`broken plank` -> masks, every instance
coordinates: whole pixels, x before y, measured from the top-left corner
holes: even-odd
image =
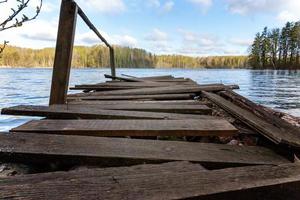
[[[72,106],[65,105],[57,107],[54,105],[49,107],[47,106],[37,106],[25,105],[16,106],[2,109],[1,113],[8,115],[33,116],[46,117],[52,119],[79,119],[77,118],[86,119],[214,119],[214,117],[210,116],[197,115],[185,114],[167,113],[153,112],[126,111],[120,110],[103,110],[91,108],[83,107],[81,105],[70,107]]]
[[[295,134],[295,132],[289,132],[283,131],[267,121],[258,117],[249,111],[246,110],[217,95],[212,93],[204,92],[203,91],[203,95],[210,100],[231,114],[239,119],[244,123],[251,127],[257,131],[261,134],[275,143],[280,144],[284,144],[293,146],[299,148],[300,146],[300,134]],[[295,127],[295,130],[300,130]]]
[[[92,104],[84,105],[80,104],[76,105],[72,104],[64,105],[54,105],[54,107],[58,109],[61,108],[66,110],[67,109],[74,109],[78,110],[85,109],[90,110],[94,109],[95,111],[100,110],[122,110],[133,111],[160,112],[171,113],[192,114],[204,114],[209,115],[213,112],[210,108],[205,105],[198,104],[196,105],[179,105],[173,104],[175,105],[169,104],[154,104],[156,103],[146,104],[148,103],[140,104],[131,103],[129,104]]]
[[[167,75],[157,76],[141,77],[137,77],[125,74],[121,74],[121,75],[127,77],[134,78],[147,79],[145,80],[150,79],[173,79],[176,78],[171,75]]]
[[[288,162],[289,161],[270,150],[262,147],[235,146],[207,143],[197,143],[170,141],[148,140],[117,138],[92,137],[80,136],[56,135],[29,133],[12,133],[8,134],[0,134],[0,156],[1,160],[12,161],[16,161],[18,155],[22,158],[27,158],[27,161],[36,161],[40,160],[41,162],[48,157],[69,161],[71,160],[87,162],[105,162],[105,159],[117,159],[121,165],[121,160],[132,160],[144,162],[145,161],[189,161],[215,165],[231,165],[235,166],[240,165],[271,164],[275,165]]]
[[[142,95],[173,94],[196,93],[200,93],[202,91],[221,91],[226,89],[230,89],[230,86],[226,86],[222,84],[212,84],[214,85],[190,86],[175,86],[169,87],[149,88],[136,89],[124,90],[110,91],[104,92],[106,91],[100,92],[94,92],[79,94],[72,94],[68,96],[70,97],[75,97],[90,96],[117,95]]]
[[[33,120],[11,130],[11,132],[27,132],[46,133],[70,135],[101,136],[231,136],[237,133],[237,129],[228,122],[220,119],[199,119],[195,120],[191,119],[185,120]]]
[[[28,175],[23,178],[31,179],[34,183],[23,182],[21,177],[6,178],[0,186],[1,191],[0,197],[4,199],[8,198],[41,199],[114,199],[142,199],[146,200],[161,199],[169,200],[178,199],[228,199],[228,193],[238,192],[234,199],[267,199],[286,200],[296,199],[299,197],[300,173],[299,165],[295,164],[287,164],[279,166],[258,166],[244,167],[207,171],[203,172],[198,170],[185,171],[178,173],[161,173],[153,171],[149,168],[149,174],[142,169],[140,173],[138,168],[132,166],[132,170],[124,167],[116,168],[96,169],[87,171],[82,173],[81,177],[72,178],[72,173],[62,172],[43,175],[50,178],[50,182],[46,178],[41,180],[38,175]],[[251,195],[251,198],[244,195],[245,192]],[[208,198],[214,195],[218,195],[218,198]],[[265,189],[265,193],[258,192],[261,189]],[[59,174],[62,178],[55,179]],[[288,193],[286,190],[293,191]]]
[[[86,100],[99,100],[97,101],[104,100],[183,100],[194,99],[195,94],[189,93],[185,94],[173,94],[149,95],[119,95],[109,96],[111,95],[103,96],[95,96],[77,97],[78,95],[73,96],[73,97],[69,95],[68,97],[68,101],[79,99]]]
[[[105,78],[117,80],[129,82],[151,82],[153,81],[149,81],[137,78],[128,78],[116,76],[112,76],[110,75],[104,74]]]

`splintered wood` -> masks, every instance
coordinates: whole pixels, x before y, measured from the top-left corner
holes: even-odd
[[[291,164],[290,156],[300,147],[300,130],[273,116],[269,119],[267,113],[257,114],[256,104],[251,103],[234,93],[231,89],[238,89],[236,85],[211,84],[201,85],[190,79],[178,78],[168,75],[152,77],[116,76],[104,75],[113,80],[102,83],[78,85],[70,89],[82,91],[82,93],[68,95],[66,104],[54,104],[50,106],[22,105],[2,109],[1,114],[45,117],[45,119],[33,120],[13,129],[7,134],[0,134],[0,162],[15,162],[39,165],[52,162],[63,166],[73,167],[79,165],[93,166],[93,168],[67,171],[34,174],[5,178],[0,181],[0,199],[7,199],[168,199],[220,199],[299,199],[300,169],[299,164]],[[234,127],[237,120],[255,134],[266,138],[275,143],[271,148],[256,146],[243,146],[212,143],[217,138],[233,138],[241,136],[240,127]],[[216,106],[235,118],[234,120],[214,116]],[[241,103],[231,102],[228,98],[248,103],[244,109]],[[190,139],[203,142],[186,142]]]

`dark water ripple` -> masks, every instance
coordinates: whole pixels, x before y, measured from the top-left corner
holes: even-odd
[[[171,74],[177,77],[188,77],[202,84],[213,83],[238,84],[241,88],[238,92],[243,95],[256,102],[300,117],[300,71],[290,71],[280,70],[276,71],[268,70],[220,70],[216,69],[206,70],[176,69],[120,69],[116,70],[119,74],[123,73],[138,76],[145,76],[166,75]],[[0,108],[24,104],[47,105],[49,96],[52,73],[52,69],[0,69]],[[71,81],[70,85],[95,83],[105,81],[103,74],[111,72],[109,69],[73,69],[71,75]],[[11,116],[2,116],[0,118],[0,131],[6,131],[29,120],[38,118]]]

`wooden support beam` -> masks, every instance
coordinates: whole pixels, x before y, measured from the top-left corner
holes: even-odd
[[[115,59],[115,55],[114,50],[112,46],[111,45],[109,49],[110,55],[110,64],[111,70],[111,74],[114,78],[116,76],[116,72]]]
[[[53,69],[51,91],[49,104],[66,104],[66,99],[69,81],[69,77],[70,73],[72,57],[74,40],[76,26],[77,14],[78,10],[77,6],[75,2],[71,0],[63,0],[61,6],[60,17],[57,38],[56,49]]]
[[[186,120],[33,120],[18,127],[11,130],[11,132],[24,132],[47,133],[58,134],[73,135],[96,136],[101,136],[99,137],[108,136],[152,136],[231,136],[237,133],[237,129],[228,122],[220,119],[188,119]]]
[[[151,166],[140,166],[113,168],[86,170],[81,170],[79,174],[64,172],[51,173],[38,175],[30,175],[17,177],[7,178],[0,182],[0,199],[87,199],[109,199],[113,200],[126,199],[141,199],[145,200],[162,199],[166,200],[183,199],[198,199],[202,200],[207,199],[221,200],[230,199],[236,200],[240,199],[279,200],[295,200],[299,198],[300,193],[299,189],[300,183],[300,167],[296,164],[289,164],[278,166],[257,166],[233,168],[207,171],[201,171],[196,168],[189,171],[176,172],[176,163],[174,166],[170,166],[170,172],[162,172],[158,166],[154,168]]]
[[[265,164],[276,165],[289,162],[289,161],[268,149],[261,147],[234,146],[208,143],[199,143],[170,141],[148,140],[120,138],[88,137],[84,136],[75,136],[29,133],[12,133],[8,134],[0,134],[0,157],[2,161],[14,162],[18,159],[26,159],[25,162],[44,162],[51,158],[68,162],[72,160],[86,164],[87,162],[102,163],[108,160],[113,159],[117,160],[118,167],[125,164],[120,161],[136,161],[142,163],[145,161],[151,162],[164,161],[189,161],[202,163],[210,166],[221,165],[219,166],[228,165],[235,166],[246,165]]]

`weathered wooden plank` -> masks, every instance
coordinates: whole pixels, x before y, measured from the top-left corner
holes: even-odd
[[[68,179],[71,175],[73,179],[82,178],[84,175],[86,178],[94,175],[92,174],[99,171],[104,172],[102,168],[96,168],[92,169],[84,168],[68,171],[67,173],[63,172],[57,172],[34,174],[28,174],[24,176],[15,176],[14,178],[8,177],[1,178],[0,188],[5,184],[6,186],[11,185],[20,184],[24,184],[28,183],[33,184],[44,182],[45,180],[50,181]],[[129,167],[123,167],[124,171],[118,172],[118,175],[130,173],[140,174],[141,175],[146,173],[148,174],[171,173],[178,173],[194,171],[203,172],[208,170],[199,164],[195,164],[187,161],[173,161],[171,162],[156,164],[142,164]],[[106,175],[111,175],[114,170],[119,171],[120,168],[116,167],[112,168]]]
[[[173,83],[165,83],[149,82],[151,83],[145,82],[124,82],[116,81],[114,82],[109,82],[94,84],[89,84],[75,85],[76,88],[85,87],[93,87],[97,88],[102,87],[132,87],[130,88],[139,87],[157,87],[177,85]],[[183,83],[180,85],[190,85],[190,83]]]
[[[75,100],[79,98],[83,100],[99,100],[97,101],[104,100],[180,100],[193,99],[195,95],[196,94],[188,93],[186,94],[170,94],[152,95],[117,95],[109,96],[111,95],[103,96],[97,96],[75,97],[79,95],[72,96],[69,95],[68,100]]]
[[[297,199],[300,193],[298,188],[300,184],[300,167],[296,164],[287,164],[279,166],[259,166],[232,168],[202,172],[198,170],[178,173],[156,173],[150,170],[150,173],[139,173],[139,169],[135,167],[131,170],[127,168],[111,168],[91,170],[84,172],[80,178],[74,178],[66,172],[60,172],[62,178],[51,180],[51,178],[59,176],[57,173],[42,175],[43,176],[50,177],[50,182],[45,179],[39,179],[39,176],[29,175],[35,184],[25,183],[21,181],[18,184],[19,177],[7,179],[0,186],[1,191],[0,197],[4,199],[9,198],[16,199],[20,198],[31,199],[120,199],[143,199],[147,200],[160,199],[170,200],[175,199],[207,199],[208,196],[219,194],[219,198],[226,199],[227,193],[236,192],[240,191],[234,199],[244,199],[243,191],[247,192],[251,189],[252,198],[257,199]],[[255,192],[262,188],[266,188],[268,192],[264,194]],[[284,190],[289,186],[293,187],[292,193],[288,194]],[[283,196],[279,194],[285,194],[289,196]],[[276,197],[273,192],[277,193]]]
[[[203,92],[203,95],[207,98],[212,101],[231,114],[238,118],[243,122],[257,131],[272,141],[276,143],[278,143],[290,145],[296,147],[300,148],[300,132],[299,134],[295,134],[295,132],[289,132],[283,131],[279,128],[268,122],[258,117],[252,113],[244,109],[239,107],[223,98],[215,94],[206,92]],[[297,129],[295,126],[295,130]],[[299,131],[300,129],[298,129],[298,133]]]
[[[129,82],[150,82],[152,81],[142,80],[144,79],[135,78],[131,77],[133,78],[128,78],[116,76],[113,76],[105,74],[105,76],[104,74],[105,78],[117,80]]]
[[[77,118],[86,119],[216,119],[215,117],[209,116],[200,115],[184,114],[168,113],[152,112],[127,111],[119,110],[103,110],[86,107],[80,105],[74,106],[66,106],[68,105],[58,107],[54,105],[49,107],[47,106],[39,106],[23,105],[7,108],[2,109],[1,114],[11,115],[32,116],[46,117],[52,119],[79,119]]]
[[[186,105],[158,104],[136,104],[133,103],[129,104],[93,104],[83,105],[81,104],[80,106],[71,104],[67,105],[55,105],[55,108],[60,109],[58,108],[67,109],[75,109],[77,110],[86,109],[88,110],[95,109],[95,111],[100,110],[117,110],[138,111],[143,111],[156,112],[175,113],[196,114],[207,114],[207,115],[211,114],[212,110],[208,107],[205,105]]]
[[[300,122],[300,118],[295,117],[287,114],[276,111],[261,105],[259,105],[240,95],[233,91],[227,91],[222,91],[221,94],[223,96],[230,99],[232,102],[241,107],[242,107],[251,112],[257,116],[266,120],[270,123],[274,125],[284,131],[289,132],[294,132],[294,134],[300,134],[300,128],[295,128],[295,125],[292,125],[297,124],[297,120],[298,121]],[[285,117],[290,120],[287,122],[286,120],[282,119],[285,118]],[[290,122],[294,123],[292,124],[291,123],[288,123]]]
[[[197,143],[170,141],[148,140],[117,138],[89,137],[81,136],[54,135],[44,134],[44,135],[33,133],[11,133],[9,134],[0,134],[0,156],[1,160],[15,161],[18,155],[22,157],[26,158],[30,161],[47,159],[48,157],[66,160],[81,160],[85,163],[91,160],[105,163],[105,159],[109,159],[116,158],[120,163],[122,159],[128,160],[145,161],[189,161],[207,164],[229,164],[234,166],[238,165],[271,164],[277,164],[290,162],[268,149],[261,147],[234,146],[208,143]]]
[[[78,8],[76,3],[72,1],[62,1],[60,15],[57,40],[53,71],[51,89],[50,100],[49,104],[62,104],[66,103],[67,98],[67,94],[72,57],[74,40],[76,25],[77,16]]]
[[[191,119],[185,120],[33,120],[18,127],[11,130],[11,132],[26,132],[47,133],[72,135],[109,136],[230,136],[237,133],[237,129],[228,122],[220,119],[215,120],[211,119],[199,119],[195,120]]]
[[[222,84],[212,84],[214,85],[190,86],[179,86],[152,88],[133,89],[127,90],[106,91],[100,92],[95,92],[79,94],[74,94],[68,96],[70,97],[91,96],[114,95],[145,95],[166,94],[174,94],[195,93],[199,93],[202,91],[221,91],[226,89],[230,89],[230,87]]]
[[[125,74],[121,74],[121,75],[127,77],[134,78],[147,79],[145,80],[150,79],[174,79],[175,77],[171,75],[154,76],[142,77],[138,77],[130,75]]]
[[[165,104],[172,105],[205,105],[208,103],[196,100],[163,100],[165,101],[157,100],[109,100],[93,101],[83,100],[79,100],[77,101],[72,101],[68,102],[69,106],[71,104],[80,104],[84,105],[93,104],[109,105],[114,104],[152,104],[167,105]]]

